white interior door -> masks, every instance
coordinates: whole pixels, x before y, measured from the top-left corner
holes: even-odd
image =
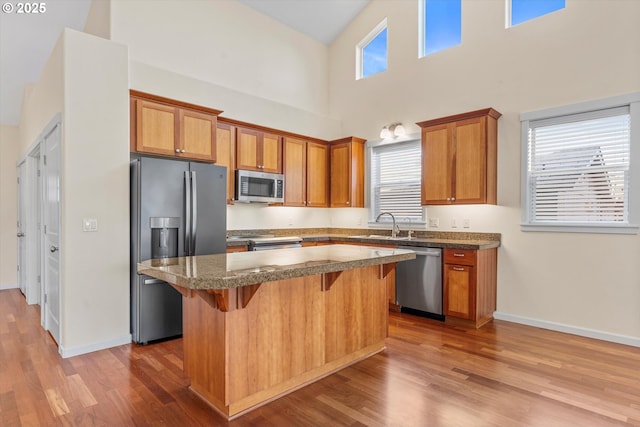
[[[60,268],[60,188],[61,132],[59,121],[45,133],[43,141],[44,150],[42,174],[43,178],[43,195],[44,199],[43,208],[43,235],[44,243],[43,247],[44,275],[43,282],[44,294],[43,307],[45,315],[44,326],[51,334],[58,344],[60,344],[60,303],[61,299]]]
[[[26,190],[25,186],[26,182],[26,163],[23,162],[18,165],[18,169],[17,173],[18,177],[17,182],[18,208],[17,237],[18,250],[17,253],[17,270],[18,285],[22,293],[26,295],[26,275],[27,269],[26,265],[27,255],[26,228],[27,223],[26,216],[25,202],[26,200]]]

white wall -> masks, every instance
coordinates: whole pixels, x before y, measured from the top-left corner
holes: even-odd
[[[373,0],[330,47],[330,112],[343,120],[344,133],[375,139],[383,125],[401,120],[410,133],[419,131],[415,122],[492,106],[504,115],[499,121],[498,164],[498,206],[428,207],[428,216],[440,218],[441,229],[451,229],[451,218],[471,220],[471,231],[501,232],[503,240],[498,259],[498,311],[522,320],[529,318],[634,338],[636,343],[640,343],[640,236],[520,232],[520,137],[519,116],[522,112],[640,91],[640,28],[637,24],[640,2],[625,2],[591,1],[567,0],[566,9],[508,29],[504,28],[505,2],[490,0],[463,0],[462,45],[418,60],[417,1],[391,1]],[[354,46],[385,16],[388,20],[388,71],[359,81],[354,80]]]
[[[64,357],[130,341],[129,328],[129,215],[128,206],[129,154],[128,150],[129,124],[127,57],[127,47],[106,40],[68,29],[60,37],[38,81],[27,91],[20,120],[20,156],[26,155],[42,130],[58,112],[62,114],[61,177],[61,337],[60,348]],[[82,233],[82,218],[97,218],[98,233]]]
[[[328,99],[327,46],[299,33],[237,1],[203,1],[193,0],[153,2],[153,6],[146,0],[113,1],[111,5],[111,39],[128,44],[132,60],[220,86],[320,115],[326,115],[328,111]],[[205,105],[216,104],[219,100],[212,99]],[[219,105],[214,108],[226,109]]]
[[[0,218],[3,218],[0,222],[0,289],[14,288],[18,286],[16,267],[17,263],[17,181],[17,165],[19,150],[19,135],[18,128],[13,126],[0,126]]]
[[[65,30],[65,56],[64,67],[65,91],[62,199],[63,210],[62,223],[64,243],[62,251],[63,269],[63,355],[70,355],[129,341],[129,143],[129,102],[126,46],[72,30]],[[98,219],[98,232],[82,232],[83,217]]]

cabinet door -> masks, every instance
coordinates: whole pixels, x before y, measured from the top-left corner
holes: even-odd
[[[176,108],[162,104],[138,99],[136,102],[136,144],[135,149],[139,152],[174,156],[176,148],[176,117],[177,113]]]
[[[235,185],[235,149],[235,127],[227,124],[219,123],[217,124],[216,147],[216,164],[227,167],[227,204],[233,204]]]
[[[180,127],[180,136],[177,148],[179,149],[179,156],[188,158],[209,161],[213,163],[216,159],[215,145],[216,137],[216,128],[217,116],[184,109],[179,109]]]
[[[475,314],[475,267],[471,266],[444,264],[444,299],[445,315],[466,319],[473,319]]]
[[[264,172],[277,173],[282,173],[282,149],[281,138],[279,135],[263,133],[262,136],[262,147],[260,159],[260,170]]]
[[[306,205],[312,207],[328,207],[328,190],[328,155],[329,153],[327,145],[317,143],[307,142],[307,149],[306,186],[307,188]]]
[[[260,131],[243,128],[237,128],[236,153],[236,165],[237,169],[252,170],[259,171],[258,166],[258,152]]]
[[[486,203],[486,175],[487,171],[486,158],[487,143],[486,132],[486,117],[481,117],[458,122],[455,129],[455,165],[454,182],[455,188],[454,193],[455,203],[471,204],[476,203]]]
[[[283,148],[283,170],[285,177],[285,191],[284,206],[306,206],[306,190],[307,186],[306,179],[307,145],[306,141],[300,139],[288,137],[284,139]]]
[[[351,177],[351,143],[339,143],[331,146],[330,150],[331,156],[331,179],[330,192],[331,196],[330,207],[350,207],[351,203],[350,185]]]
[[[450,204],[452,196],[451,170],[452,162],[452,149],[454,128],[454,124],[444,124],[422,129],[422,204]]]

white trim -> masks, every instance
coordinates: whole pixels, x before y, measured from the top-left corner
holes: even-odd
[[[88,344],[65,348],[61,344],[59,347],[59,353],[63,358],[67,358],[98,351],[131,343],[132,339],[131,333],[127,335],[115,338],[92,343]]]
[[[640,226],[636,225],[613,225],[592,225],[584,226],[581,224],[576,224],[564,223],[556,225],[550,224],[537,225],[536,223],[520,223],[521,231],[528,232],[534,231],[539,232],[562,232],[585,233],[625,234],[637,234],[640,229]]]
[[[385,17],[382,21],[367,34],[356,46],[356,54],[355,52],[356,60],[356,68],[355,72],[356,74],[355,79],[358,80],[365,78],[363,74],[363,49],[385,29],[387,28],[387,18]],[[388,51],[388,39],[387,41],[387,53]]]
[[[426,28],[425,16],[426,10],[426,0],[419,0],[418,3],[419,8],[418,15],[419,42],[418,47],[419,49],[418,54],[418,58],[422,58],[426,56],[425,52],[426,48],[425,38]]]
[[[10,283],[8,284],[0,284],[0,290],[18,289],[18,285],[17,283],[15,284]]]
[[[636,337],[612,333],[586,328],[555,322],[548,321],[505,313],[496,311],[494,314],[495,319],[536,327],[569,334],[606,341],[637,347],[640,347],[640,337]]]
[[[637,92],[629,94],[621,95],[607,98],[582,102],[574,104],[521,113],[520,116],[520,121],[528,121],[537,120],[560,116],[582,113],[588,111],[611,108],[629,105],[635,102],[640,102],[640,92]]]
[[[569,105],[521,113],[520,115],[521,127],[521,231],[530,232],[540,231],[546,232],[610,233],[615,234],[637,234],[640,230],[640,176],[636,170],[640,164],[640,136],[640,92],[633,93],[577,103]],[[556,119],[566,116],[581,114],[594,114],[598,116],[600,110],[608,110],[627,106],[629,110],[631,128],[630,139],[630,157],[628,205],[628,222],[624,224],[607,223],[603,224],[579,224],[563,223],[559,224],[541,223],[532,222],[530,216],[530,186],[528,170],[528,132],[532,121],[539,121],[549,119]]]

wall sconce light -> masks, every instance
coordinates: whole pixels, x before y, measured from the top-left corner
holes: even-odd
[[[404,126],[400,123],[394,123],[390,125],[383,127],[380,133],[380,138],[385,139],[393,137],[397,137],[404,136],[406,133]]]

